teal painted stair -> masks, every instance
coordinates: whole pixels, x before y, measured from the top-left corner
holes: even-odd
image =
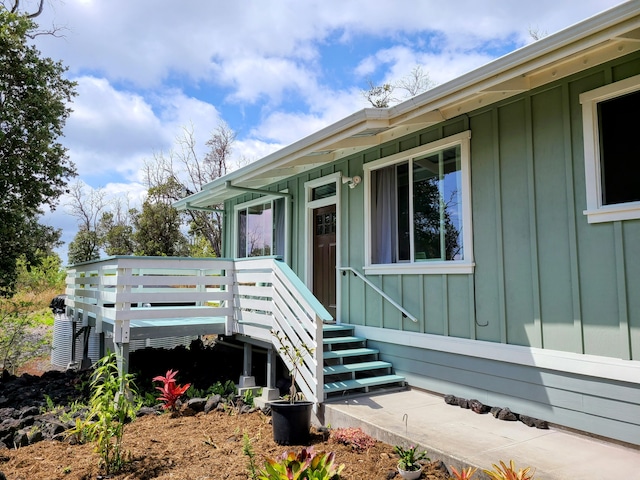
[[[385,391],[402,389],[406,388],[406,381],[404,377],[393,374],[391,363],[379,359],[379,350],[368,348],[366,338],[354,336],[354,328],[348,325],[334,324],[323,325],[324,391],[326,398],[350,396],[381,390]]]

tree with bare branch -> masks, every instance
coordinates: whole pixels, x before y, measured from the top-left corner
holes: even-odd
[[[235,140],[235,133],[222,121],[214,130],[206,144],[208,148],[204,158],[200,158],[197,152],[197,144],[192,127],[185,127],[181,135],[176,141],[177,147],[169,152],[156,154],[153,159],[145,163],[144,170],[144,175],[147,187],[156,190],[160,187],[163,195],[169,200],[174,201],[201,190],[208,183],[226,174],[229,170],[232,147]],[[221,228],[222,222],[222,215],[218,212],[188,210],[185,214],[188,219],[190,234],[194,239],[194,243],[198,243],[198,237],[204,237],[211,247],[216,256],[221,256],[222,248]],[[222,208],[214,205],[212,209]]]
[[[387,108],[399,102],[415,96],[426,91],[435,86],[435,82],[431,80],[427,72],[423,70],[422,66],[416,65],[408,75],[395,82],[376,85],[369,79],[369,89],[361,91],[364,97],[374,108]],[[401,96],[393,96],[398,92],[402,92]]]

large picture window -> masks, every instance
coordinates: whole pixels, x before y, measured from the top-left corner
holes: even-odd
[[[410,269],[444,272],[468,272],[472,266],[469,164],[469,131],[422,147],[416,148],[402,155],[380,160],[364,167],[369,183],[369,233],[368,272],[375,270],[381,273]]]
[[[253,202],[236,208],[237,230],[237,257],[241,258],[273,255],[284,256],[285,232],[285,199],[279,198],[257,203]]]
[[[637,145],[637,124],[633,113],[640,110],[640,75],[584,93],[580,96],[583,112],[583,127],[585,152],[585,169],[587,200],[587,209],[585,213],[589,223],[593,223],[640,218],[640,150]]]

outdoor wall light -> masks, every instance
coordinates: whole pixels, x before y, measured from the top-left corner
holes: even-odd
[[[360,176],[354,176],[352,177],[342,177],[342,183],[344,184],[348,184],[349,188],[354,189],[361,181],[362,180]]]

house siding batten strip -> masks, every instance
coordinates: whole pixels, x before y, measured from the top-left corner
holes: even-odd
[[[567,210],[568,218],[567,224],[568,230],[571,294],[571,300],[573,324],[572,336],[577,339],[575,352],[584,353],[584,346],[581,305],[580,301],[578,247],[577,231],[576,196],[574,185],[576,181],[572,164],[574,156],[574,150],[572,144],[571,91],[567,82],[562,85],[562,110],[563,126],[565,177]]]
[[[625,253],[623,233],[623,226],[621,221],[616,221],[613,225],[614,229],[615,245],[616,273],[618,301],[618,309],[620,328],[620,346],[621,358],[628,360],[633,359],[633,354],[631,350],[631,345],[628,310],[626,277],[625,260]]]
[[[531,97],[526,97],[525,102],[526,160],[527,170],[529,213],[530,242],[531,256],[531,275],[533,303],[533,316],[534,332],[537,337],[536,342],[531,342],[532,346],[544,347],[543,322],[541,310],[539,258],[538,243],[538,238],[539,232],[537,219],[535,173],[535,158],[533,132],[533,115],[531,101]]]
[[[501,190],[499,187],[501,184],[501,167],[500,140],[499,131],[500,123],[497,110],[492,110],[492,132],[494,163],[494,183],[496,222],[496,238],[498,285],[498,301],[500,333],[500,343],[507,343],[507,323],[506,304],[505,281],[504,247],[502,205]]]

